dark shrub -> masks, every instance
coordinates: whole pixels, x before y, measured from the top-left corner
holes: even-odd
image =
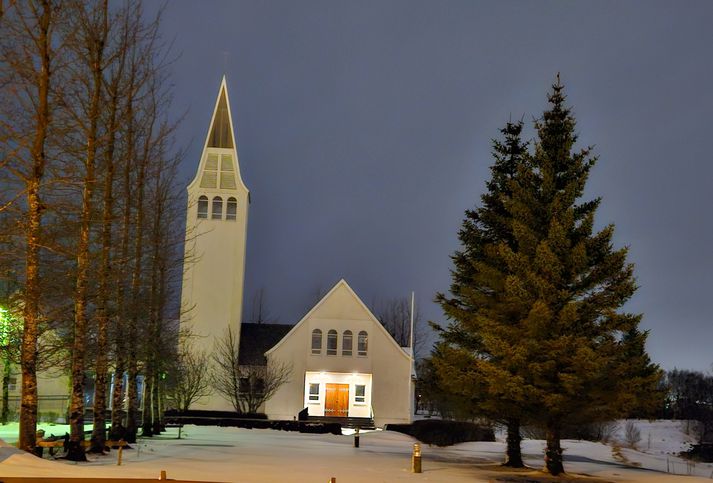
[[[697,461],[706,462],[713,462],[713,443],[705,443],[693,445],[689,451],[680,453],[680,456]]]
[[[410,424],[388,424],[385,429],[399,432],[410,435],[422,442],[428,444],[433,444],[439,446],[447,446],[463,442],[478,441],[495,441],[494,432],[492,428],[487,426],[470,422],[464,422],[444,420],[420,420]]]
[[[234,427],[249,429],[269,429],[287,431],[297,431],[305,433],[316,433],[320,434],[329,433],[341,436],[341,425],[337,423],[330,423],[287,420],[268,420],[264,414],[240,414],[232,412],[206,411],[192,410],[187,412],[166,411],[164,421],[168,424],[177,424],[205,426]]]
[[[164,412],[166,418],[178,416],[183,417],[208,418],[244,419],[267,419],[266,415],[262,413],[239,413],[232,411],[221,411],[199,410],[194,410],[182,411],[171,409]]]

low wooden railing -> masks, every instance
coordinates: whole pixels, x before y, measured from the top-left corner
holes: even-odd
[[[88,478],[66,477],[0,477],[0,483],[51,483],[55,482],[62,483],[154,483],[157,481],[167,481],[175,483],[219,483],[219,482],[200,480],[191,480],[173,479],[167,478],[166,471],[162,469],[158,479],[152,478]]]

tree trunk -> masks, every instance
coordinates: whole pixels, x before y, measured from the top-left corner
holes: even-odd
[[[138,172],[136,180],[136,206],[134,226],[134,236],[135,240],[133,260],[134,264],[131,285],[130,316],[128,320],[128,341],[129,341],[127,362],[128,370],[127,395],[128,402],[126,431],[129,442],[135,442],[138,426],[138,398],[137,387],[138,365],[138,355],[136,347],[139,343],[138,336],[138,321],[142,303],[140,299],[140,291],[142,276],[143,245],[145,176],[147,160],[145,154],[143,159],[139,160]],[[133,114],[132,99],[129,99],[128,109],[129,123],[129,128],[132,135],[130,141],[130,150],[134,149],[133,125],[134,121]],[[133,92],[137,66],[132,64],[130,87],[130,91]],[[150,132],[149,131],[145,143],[149,144]]]
[[[504,466],[518,468],[524,467],[521,451],[520,419],[515,418],[507,419],[507,451],[506,455],[507,457]]]
[[[126,429],[128,425],[128,412],[126,402],[128,398],[128,387],[124,388],[124,376],[127,369],[127,347],[125,339],[128,335],[122,330],[124,325],[132,317],[126,306],[126,279],[122,278],[117,283],[116,297],[117,317],[115,340],[115,350],[116,358],[114,376],[114,388],[112,406],[112,425],[111,430],[112,438],[125,437]],[[128,128],[127,133],[127,155],[124,160],[122,196],[125,204],[123,210],[118,273],[121,278],[126,274],[129,256],[130,227],[131,219],[131,172],[133,165],[133,120],[127,115]],[[131,116],[131,98],[128,98],[127,112]]]
[[[90,20],[85,21],[86,35],[89,40],[87,45],[77,45],[87,50],[87,59],[92,75],[89,112],[87,112],[89,125],[86,130],[86,153],[84,162],[85,174],[82,198],[81,226],[77,250],[77,271],[75,305],[74,341],[72,351],[72,389],[70,415],[70,443],[66,459],[77,461],[87,461],[82,443],[84,439],[84,390],[86,345],[88,324],[87,309],[87,293],[89,277],[91,227],[92,223],[98,129],[103,80],[103,55],[105,47],[108,24],[107,0],[104,0],[103,7],[102,23],[94,26]],[[104,362],[103,374],[97,374],[95,385],[103,393],[106,382],[106,362]],[[84,6],[79,6],[78,15],[85,15],[89,18],[95,12],[86,12]],[[103,409],[100,414],[94,414],[95,418],[99,417],[103,426]],[[106,335],[104,334],[103,346],[106,346]]]
[[[94,406],[94,420],[90,451],[104,453],[106,434],[106,409],[108,373],[108,358],[109,346],[108,341],[109,319],[110,283],[112,277],[111,254],[114,204],[113,189],[115,168],[114,155],[117,125],[118,95],[118,80],[121,75],[121,68],[118,74],[112,81],[110,87],[109,123],[107,129],[108,140],[104,158],[104,181],[101,247],[102,251],[99,278],[99,284],[97,304],[97,351],[95,371],[96,375]],[[104,17],[106,22],[107,5],[105,0],[104,7]]]
[[[153,429],[152,427],[153,434],[157,435],[161,434],[164,430],[162,422],[161,411],[161,405],[160,403],[162,394],[161,393],[161,381],[160,374],[156,373],[154,377],[155,382],[153,394],[153,402],[152,406],[153,420]]]
[[[2,392],[2,413],[0,413],[0,423],[3,425],[7,424],[9,419],[9,385],[11,374],[11,369],[12,365],[9,356],[5,356],[3,363]]]
[[[153,375],[153,371],[152,367],[145,366],[143,401],[142,424],[142,436],[149,437],[153,436],[153,416],[152,412],[153,406],[152,407],[153,392],[155,383]]]
[[[37,73],[37,123],[31,152],[32,158],[32,172],[26,182],[28,212],[27,217],[27,239],[25,270],[25,292],[23,312],[24,327],[23,331],[21,360],[22,382],[19,435],[18,447],[24,450],[34,452],[36,441],[36,432],[38,401],[37,388],[37,345],[40,318],[39,301],[40,297],[39,282],[39,254],[41,221],[43,208],[40,198],[40,183],[44,175],[46,161],[45,144],[47,139],[50,120],[49,99],[51,70],[50,65],[51,48],[50,29],[52,7],[49,0],[43,0],[38,20],[35,44],[39,51],[40,72]]]
[[[546,471],[552,475],[557,476],[564,472],[562,453],[562,449],[560,445],[560,428],[554,424],[548,424],[546,432],[546,439],[547,445],[545,453],[545,459]]]

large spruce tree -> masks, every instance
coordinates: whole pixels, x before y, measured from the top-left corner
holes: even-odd
[[[566,103],[559,77],[548,99],[550,107],[535,124],[537,135],[534,152],[523,165],[513,185],[512,197],[506,204],[511,215],[515,244],[501,246],[501,253],[508,266],[507,296],[523,317],[518,325],[522,339],[518,352],[527,360],[526,391],[539,408],[537,415],[547,434],[546,469],[556,475],[564,472],[560,442],[563,429],[579,424],[616,417],[656,404],[659,369],[649,361],[644,349],[646,334],[637,329],[642,316],[619,311],[637,290],[632,265],[626,261],[628,248],[614,249],[612,242],[614,226],[609,224],[599,231],[594,231],[594,217],[601,199],[581,200],[589,174],[596,161],[589,148],[576,150],[575,121]]]
[[[431,358],[441,380],[441,385],[466,398],[478,407],[476,412],[505,423],[507,427],[507,466],[523,467],[520,447],[520,423],[525,416],[526,394],[521,391],[522,385],[513,377],[517,372],[513,361],[494,347],[493,335],[489,328],[498,327],[509,346],[515,345],[520,337],[516,329],[520,314],[512,312],[509,300],[503,296],[508,267],[506,261],[498,255],[501,243],[514,249],[515,238],[510,215],[505,203],[512,197],[513,182],[526,154],[526,145],[521,141],[522,122],[507,124],[501,131],[504,140],[493,140],[493,156],[495,161],[491,169],[491,179],[486,183],[487,190],[481,197],[481,206],[468,210],[459,235],[462,248],[452,256],[455,268],[452,272],[451,297],[440,294],[436,297],[451,322],[447,328],[439,330],[443,342]]]
[[[483,197],[483,206],[468,216],[459,236],[465,248],[456,254],[450,298],[438,296],[451,323],[443,337],[453,350],[445,358],[443,376],[465,383],[469,377],[488,412],[527,419],[547,429],[546,470],[555,475],[564,472],[560,442],[563,430],[580,424],[622,416],[657,404],[659,369],[649,361],[644,348],[646,333],[637,329],[642,316],[619,311],[636,289],[632,265],[626,261],[627,249],[612,247],[613,225],[594,231],[594,216],[601,199],[582,201],[585,184],[596,160],[587,149],[576,150],[575,120],[566,105],[559,76],[548,99],[550,107],[535,124],[537,134],[532,155],[524,152],[504,190],[495,191],[491,182],[488,187],[505,209],[493,217],[501,228],[499,239],[491,236],[493,222],[484,216],[494,212]]]

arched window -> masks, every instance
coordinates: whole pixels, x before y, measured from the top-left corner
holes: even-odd
[[[208,218],[208,196],[203,195],[198,198],[197,214],[197,218]]]
[[[212,219],[218,220],[222,219],[222,211],[223,201],[221,197],[217,196],[213,198],[212,205]]]
[[[368,344],[368,334],[364,331],[360,331],[358,335],[358,356],[367,356]]]
[[[337,356],[338,336],[337,331],[332,329],[328,331],[327,346],[327,355],[332,355]]]
[[[237,212],[237,201],[235,197],[231,197],[227,199],[226,210],[226,220],[236,220]]]
[[[351,330],[347,330],[343,332],[342,356],[352,356],[353,344],[353,336]]]
[[[311,350],[312,354],[318,355],[321,353],[322,339],[322,331],[319,329],[315,329],[312,331],[312,335]]]

